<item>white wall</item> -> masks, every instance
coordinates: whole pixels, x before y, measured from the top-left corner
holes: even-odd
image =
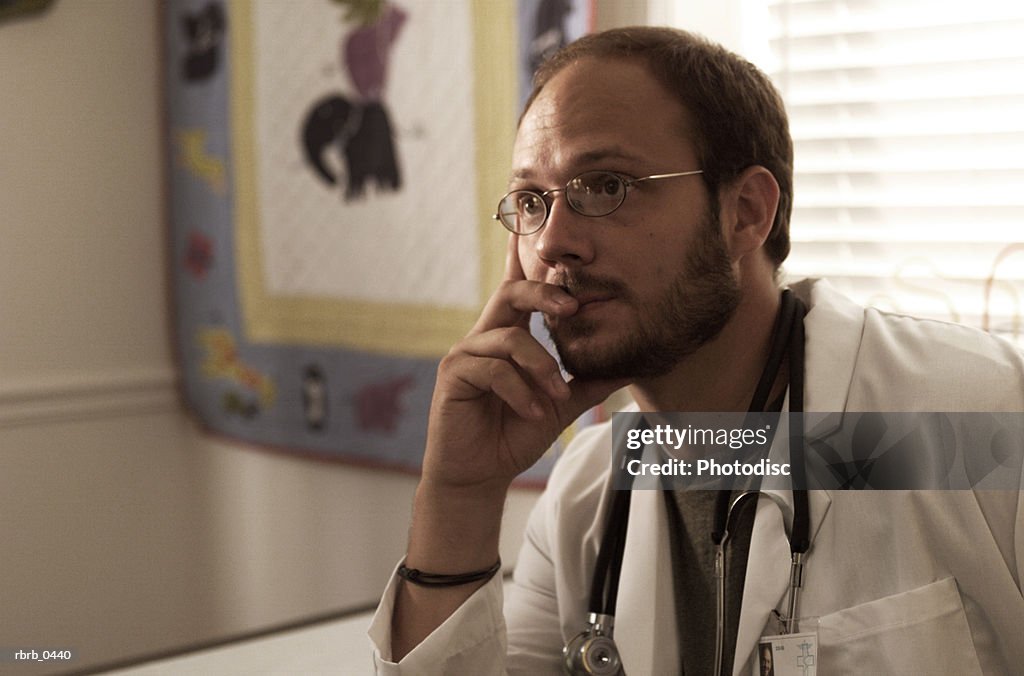
[[[78,651],[78,669],[177,648],[372,602],[403,550],[414,478],[278,456],[203,438],[193,428],[177,403],[169,329],[163,212],[157,0],[61,0],[43,17],[0,24],[0,325],[0,647],[65,647]],[[501,554],[513,562],[532,492],[511,497]]]
[[[105,2],[61,2],[44,18],[0,25],[0,254],[0,543],[0,647],[51,646],[78,649],[82,666],[216,629],[214,614],[189,618],[194,600],[213,591],[195,572],[209,569],[215,553],[203,522],[206,477],[188,425],[177,407],[167,334],[163,272],[154,9],[151,3]]]

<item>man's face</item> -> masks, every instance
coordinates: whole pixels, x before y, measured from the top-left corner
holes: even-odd
[[[544,318],[565,368],[577,378],[647,378],[663,375],[719,332],[737,307],[740,295],[715,208],[699,175],[639,183],[630,189],[622,206],[611,215],[592,219],[570,210],[563,193],[555,193],[546,225],[537,233],[519,238],[519,255],[527,278],[563,286],[578,299],[581,308],[571,318]],[[634,178],[699,169],[681,105],[638,62],[589,58],[564,68],[546,85],[522,120],[514,148],[512,188],[542,191],[562,187],[581,172],[604,169]]]

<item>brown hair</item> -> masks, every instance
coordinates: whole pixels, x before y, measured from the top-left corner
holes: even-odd
[[[682,103],[688,114],[685,127],[694,129],[697,156],[712,197],[717,204],[718,190],[750,166],[761,165],[770,171],[780,187],[779,203],[772,229],[765,243],[766,252],[778,267],[790,252],[789,225],[793,196],[792,178],[793,151],[786,112],[781,97],[766,75],[746,60],[701,36],[672,28],[636,26],[586,35],[557,52],[540,66],[534,77],[534,89],[526,104],[526,110],[547,82],[567,65],[586,57],[635,58],[643,61],[658,80]]]

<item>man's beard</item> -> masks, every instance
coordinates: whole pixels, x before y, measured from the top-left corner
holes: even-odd
[[[545,322],[566,371],[580,379],[652,378],[666,374],[686,357],[719,334],[739,305],[741,293],[731,267],[716,211],[708,215],[678,274],[661,297],[641,306],[623,282],[595,277],[585,272],[570,272],[553,281],[575,295],[599,292],[614,296],[615,300],[633,305],[637,312],[637,325],[628,327],[609,327],[604,330],[618,329],[624,335],[619,343],[603,350],[570,347],[575,340],[597,335],[599,330],[596,322],[580,317],[561,318],[554,326],[545,317]]]

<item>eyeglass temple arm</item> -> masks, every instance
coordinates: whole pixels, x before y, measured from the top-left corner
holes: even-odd
[[[632,185],[641,182],[645,181],[662,179],[694,175],[703,173],[703,170],[691,170],[691,171],[652,175],[635,179],[628,182],[628,185]]]

